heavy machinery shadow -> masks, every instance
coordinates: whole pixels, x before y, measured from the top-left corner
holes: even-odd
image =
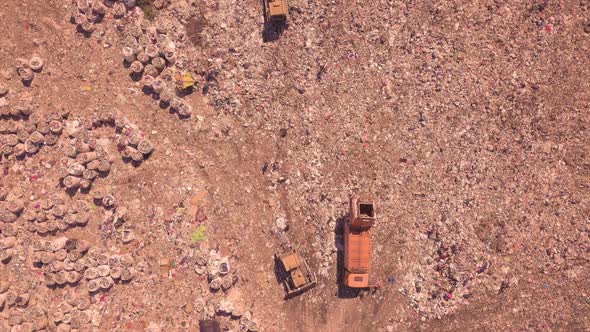
[[[336,225],[334,230],[335,234],[335,246],[337,249],[337,259],[336,278],[338,285],[337,297],[342,299],[359,297],[360,289],[356,289],[347,287],[344,283],[343,277],[344,265],[344,225],[345,221],[349,218],[349,213],[340,218],[336,220]]]
[[[287,290],[286,286],[284,284],[285,279],[286,281],[286,276],[284,271],[283,270],[282,265],[279,258],[275,254],[274,259],[274,273],[278,284],[281,284],[286,292]]]
[[[282,32],[286,30],[288,26],[288,24],[284,22],[276,23],[278,22],[265,22],[263,32],[262,31],[263,42],[267,43],[268,42],[272,42],[278,40],[282,33]]]

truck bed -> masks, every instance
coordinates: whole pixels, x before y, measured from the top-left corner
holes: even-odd
[[[371,268],[371,235],[370,230],[359,232],[350,232],[347,226],[345,232],[345,246],[344,265],[346,269],[352,272],[368,272]]]

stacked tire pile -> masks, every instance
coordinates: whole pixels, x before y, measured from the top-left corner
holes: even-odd
[[[184,38],[183,34],[178,34],[163,24],[154,26],[149,22],[145,20],[139,25],[130,25],[127,29],[127,35],[123,42],[122,54],[125,64],[129,67],[132,77],[137,80],[141,79],[144,91],[152,95],[155,99],[159,99],[161,107],[165,108],[169,107],[178,113],[181,118],[186,118],[192,116],[192,107],[176,94],[176,77],[178,73],[175,66],[177,56],[175,41]]]
[[[85,255],[89,248],[88,242],[82,240],[70,239],[63,236],[56,239],[49,241],[39,239],[32,242],[32,246],[34,251],[33,260],[33,264],[40,266],[43,272],[45,284],[49,287],[76,286],[82,278],[86,267],[81,259]]]
[[[51,314],[51,320],[56,326],[56,331],[69,331],[72,329],[83,329],[87,328],[91,329],[91,323],[98,313],[98,311],[91,309],[92,305],[88,294],[80,293],[75,290],[73,290],[65,294],[63,301],[55,308]]]
[[[48,318],[45,310],[37,306],[29,307],[32,289],[22,291],[18,291],[11,283],[6,276],[0,276],[0,311],[8,311],[8,319],[5,321],[0,321],[0,330],[7,331],[16,329],[18,331],[40,331],[48,328]]]
[[[23,212],[25,205],[24,195],[23,191],[18,188],[10,190],[4,187],[0,187],[0,262],[5,264],[9,262],[15,254],[16,239],[18,228],[15,223],[19,218]]]
[[[44,116],[39,113],[34,113],[31,106],[22,106],[16,106],[11,109],[9,117],[16,118],[21,118],[25,121],[16,121],[12,120],[4,121],[0,121],[0,136],[1,144],[0,153],[7,159],[13,157],[22,158],[36,154],[43,145],[51,146],[55,145],[58,141],[63,129],[63,123],[68,114],[61,114],[57,112]]]
[[[71,8],[71,23],[76,24],[78,31],[82,33],[91,34],[95,31],[96,25],[103,21],[105,15],[109,15],[113,17],[117,20],[123,18],[127,14],[128,10],[134,7],[135,1],[89,0],[72,0],[73,4]]]
[[[30,60],[19,58],[16,60],[17,64],[17,73],[20,78],[25,85],[28,85],[33,79],[36,73],[40,72],[43,68],[44,63],[42,59],[37,56],[33,56]]]
[[[124,32],[126,36],[123,41],[122,54],[125,64],[130,70],[131,77],[135,80],[141,80],[145,91],[160,101],[160,106],[164,108],[170,107],[182,118],[189,118],[192,114],[192,107],[176,94],[177,54],[176,42],[182,42],[185,37],[184,33],[177,33],[173,28],[161,23],[153,24],[147,20],[135,20],[131,17],[135,10],[135,1],[131,0],[124,1],[100,0],[75,0],[71,12],[71,22],[76,25],[79,32],[91,34],[103,20],[113,18],[116,29]],[[157,8],[162,8],[167,1],[158,0],[153,4]]]
[[[100,290],[109,290],[116,282],[127,283],[133,278],[133,260],[127,256],[111,255],[100,253],[96,247],[90,247],[87,241],[61,237],[50,241],[36,240],[32,243],[34,252],[33,263],[41,267],[44,274],[45,286],[50,287],[76,286],[85,282],[85,287],[90,294],[94,293]]]
[[[16,243],[16,237],[14,236],[3,236],[0,240],[0,261],[3,263],[9,262],[14,255],[14,249],[13,249]]]
[[[92,263],[86,270],[84,276],[88,280],[87,289],[90,294],[102,290],[107,290],[111,288],[115,282],[126,283],[132,280],[133,276],[132,265],[132,260],[127,258],[123,259],[118,255],[108,256],[104,254],[100,254],[93,258],[86,259]]]
[[[94,201],[95,206],[101,206],[106,210],[112,210],[116,208],[116,201],[114,196],[106,192],[106,188],[98,187],[93,189],[91,193]]]
[[[61,183],[66,190],[70,192],[75,192],[79,190],[85,191],[89,191],[94,181],[99,177],[104,177],[109,174],[113,161],[106,147],[98,144],[98,141],[92,130],[104,123],[114,123],[114,116],[107,113],[103,117],[85,121],[81,123],[78,121],[73,121],[67,124],[67,129],[68,139],[63,146],[63,150],[65,157],[60,160],[60,167],[59,171]]]
[[[117,148],[121,155],[124,161],[135,163],[133,164],[138,165],[144,160],[148,158],[154,150],[153,146],[149,140],[145,139],[143,132],[139,130],[134,126],[123,120],[117,122],[116,126],[117,130],[120,134],[117,141]]]
[[[65,200],[53,195],[53,197],[30,204],[23,214],[23,219],[28,221],[27,228],[30,232],[36,233],[43,236],[65,231],[76,226],[83,227],[87,224],[90,218],[89,205],[83,200],[77,200],[67,205]]]

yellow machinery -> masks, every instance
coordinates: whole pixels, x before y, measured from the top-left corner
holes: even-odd
[[[175,82],[178,90],[182,91],[183,90],[187,89],[192,88],[195,86],[195,82],[193,77],[191,73],[189,72],[183,72],[179,73],[176,73],[174,77]]]
[[[300,294],[314,287],[317,282],[315,275],[311,273],[306,263],[294,249],[288,252],[279,256],[275,256],[276,261],[281,263],[277,267],[277,272],[280,280],[284,285],[287,293],[285,298],[290,298]]]
[[[264,0],[265,8],[265,14],[266,22],[272,23],[277,22],[277,23],[281,22],[285,22],[287,19],[288,10],[288,6],[286,0]]]

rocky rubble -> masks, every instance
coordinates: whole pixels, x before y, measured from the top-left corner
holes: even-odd
[[[426,244],[432,254],[423,258],[419,269],[409,281],[409,285],[401,291],[412,298],[410,303],[424,318],[440,318],[452,311],[459,305],[471,297],[471,281],[487,269],[488,262],[476,269],[471,273],[465,273],[466,265],[462,258],[457,258],[461,249],[457,244],[446,244],[440,237],[439,232],[432,232],[426,235],[430,243]],[[458,269],[459,264],[463,269]]]
[[[229,257],[221,257],[218,252],[212,250],[209,255],[209,258],[207,262],[207,276],[209,281],[209,285],[211,290],[216,291],[220,290],[227,291],[238,281],[237,270],[231,270],[230,268]],[[197,268],[194,268],[196,272],[201,271]]]
[[[245,300],[241,295],[239,287],[234,287],[239,280],[237,269],[232,265],[236,263],[234,258],[227,256],[222,256],[217,250],[211,249],[208,254],[202,253],[197,253],[194,257],[194,270],[198,276],[205,277],[209,288],[207,292],[203,294],[204,305],[203,318],[217,318],[222,320],[222,325],[228,328],[243,331],[258,331],[258,321],[252,317],[252,312],[247,310],[246,311]]]

